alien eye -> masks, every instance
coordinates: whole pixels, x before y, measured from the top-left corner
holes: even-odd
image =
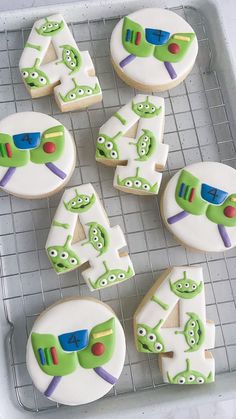
[[[195,321],[191,321],[191,324],[190,324],[192,328],[195,327],[196,324]]]
[[[45,26],[43,26],[42,29],[44,31],[48,28]]]
[[[54,26],[50,23],[48,25],[49,30],[50,29]]]
[[[105,141],[104,137],[101,136],[97,138],[97,142],[100,143],[100,144],[105,142]]]
[[[197,287],[196,284],[192,284],[192,288],[194,291]]]
[[[90,95],[92,94],[92,90],[91,89],[87,89],[86,92],[89,96]]]
[[[69,261],[72,265],[76,265],[77,264],[77,260],[76,259],[72,257],[72,258],[69,259]]]
[[[125,186],[128,187],[132,187],[133,184],[132,181],[128,180],[125,182]]]
[[[144,142],[142,142],[141,145],[141,147],[146,147],[146,143]]]
[[[102,279],[100,282],[100,286],[104,286],[103,287],[107,285],[107,280],[106,279]]]
[[[66,61],[69,62],[71,61],[71,59],[70,55],[67,55],[66,57]]]
[[[192,338],[190,341],[190,342],[193,346],[195,343],[195,339]]]
[[[203,384],[204,382],[204,378],[202,377],[198,377],[197,376],[196,381],[198,384]]]
[[[103,245],[102,243],[97,243],[97,248],[100,249],[104,246]]]
[[[83,202],[82,198],[79,197],[77,200],[78,203],[82,203]]]
[[[141,149],[140,152],[141,155],[145,155],[146,153],[144,149]]]
[[[190,336],[194,336],[194,331],[192,330],[190,330],[189,333]]]
[[[79,90],[78,88],[78,95],[83,95],[84,94],[84,90],[80,88]]]
[[[138,189],[141,185],[141,182],[139,180],[135,180],[134,183],[134,184]]]
[[[116,280],[116,275],[112,274],[108,277],[108,280],[112,282]]]
[[[185,288],[189,288],[189,283],[187,281],[184,285]]]
[[[149,109],[149,105],[147,103],[145,106],[146,109]]]
[[[71,204],[72,207],[75,207],[76,205],[76,201],[72,201]]]
[[[66,259],[67,259],[69,255],[68,254],[67,252],[63,252],[60,254],[60,258],[65,260]]]
[[[92,231],[93,234],[96,235],[97,235],[98,232],[96,228],[93,228]]]
[[[156,338],[155,334],[151,333],[147,335],[147,339],[151,341],[152,342],[153,342],[157,339]]]
[[[85,197],[84,200],[87,204],[88,203],[90,199],[88,198],[90,197]]]
[[[37,72],[33,72],[29,75],[34,79],[38,78],[38,73]]]
[[[55,249],[51,249],[49,252],[49,255],[54,258],[55,257],[56,257],[58,253],[57,252]]]
[[[124,279],[125,278],[125,274],[124,273],[120,273],[119,275],[118,273],[118,278],[120,279]]]
[[[182,288],[182,284],[178,283],[180,284],[177,284],[177,288],[180,289]]]
[[[162,351],[163,347],[163,346],[160,342],[156,342],[155,345],[155,350],[159,352]]]
[[[149,189],[150,191],[150,186],[147,184],[143,184],[142,188],[143,186],[143,190],[144,189],[148,191]]]
[[[187,378],[187,379],[189,382],[193,382],[195,380],[195,376],[193,375],[189,375]]]
[[[71,93],[69,96],[69,98],[73,100],[74,99],[76,98],[76,94],[75,93]]]
[[[98,242],[98,240],[99,240],[97,236],[94,236],[93,239],[94,242]]]
[[[113,148],[113,143],[111,142],[107,142],[105,145],[106,148],[110,150],[111,149]]]
[[[152,112],[156,111],[155,110],[155,107],[151,107]]]
[[[149,138],[146,134],[143,138],[143,139],[145,142],[148,141]]]
[[[138,108],[140,111],[143,107],[143,105],[141,104],[140,105],[139,103]]]
[[[27,71],[23,71],[22,74],[23,78],[27,78],[28,76],[28,72]]]
[[[178,384],[184,384],[185,382],[185,378],[183,377],[179,377],[178,380]]]
[[[46,83],[46,78],[44,77],[40,77],[39,80],[41,84],[45,85]]]
[[[68,55],[70,55],[70,50],[66,49],[68,50],[65,50],[65,54]]]
[[[142,327],[139,327],[137,330],[137,335],[140,336],[145,336],[146,334],[146,329]]]
[[[59,24],[58,26],[58,23],[55,23],[54,26],[56,28],[58,28]]]
[[[112,158],[116,159],[117,157],[117,152],[113,150],[111,153],[110,153]]]
[[[70,65],[71,67],[75,67],[76,63],[75,65],[75,62],[71,62]]]

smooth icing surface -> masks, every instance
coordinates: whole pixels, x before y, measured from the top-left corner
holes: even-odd
[[[82,274],[91,291],[120,283],[134,276],[134,269],[130,257],[126,254],[119,255],[119,250],[126,245],[124,234],[119,226],[110,227],[109,220],[96,192],[91,184],[87,184],[65,190],[54,217],[46,244],[46,250],[50,261],[57,274],[61,274],[77,268],[87,262],[89,262],[90,267],[83,271]]]
[[[213,382],[215,375],[215,365],[214,360],[210,352],[205,350],[214,347],[215,335],[215,327],[213,323],[206,320],[204,286],[202,268],[196,267],[174,267],[163,273],[162,281],[157,280],[137,309],[134,316],[134,331],[137,350],[140,352],[161,354],[160,362],[164,381],[174,384],[200,384]],[[178,309],[175,313],[175,318],[171,320],[167,326],[166,323],[176,308],[177,305]],[[164,354],[170,352],[174,352],[172,357],[165,356]]]
[[[174,235],[186,246],[203,251],[223,251],[236,246],[236,170],[229,166],[215,162],[201,162],[186,167],[173,176],[167,185],[163,195],[162,204],[162,215],[167,226]]]
[[[198,50],[198,44],[195,33],[191,27],[185,20],[175,13],[167,10],[155,8],[147,8],[135,12],[120,20],[113,30],[110,44],[112,60],[115,66],[115,69],[128,78],[130,83],[137,84],[145,87],[150,90],[157,86],[161,87],[166,85],[170,88],[174,85],[179,78],[180,82],[191,69],[195,61]]]
[[[38,198],[49,195],[56,191],[68,182],[74,168],[76,152],[74,142],[70,134],[64,126],[60,124],[57,120],[48,115],[36,112],[23,112],[10,115],[0,121],[0,187],[6,191],[15,195],[27,198]]]
[[[96,153],[96,160],[104,164],[117,166],[114,177],[114,187],[135,194],[157,194],[160,186],[162,174],[157,171],[164,168],[167,158],[169,146],[162,143],[165,110],[164,105],[164,99],[156,96],[137,95],[134,99],[120,109],[100,128],[97,140]]]
[[[102,100],[101,90],[98,79],[95,76],[95,70],[90,56],[88,51],[80,51],[69,28],[66,23],[62,15],[56,14],[49,17],[38,20],[34,24],[22,54],[19,65],[24,82],[33,95],[43,96],[50,93],[54,90],[55,97],[60,106],[66,110],[66,105],[71,105],[70,109],[76,108],[80,102],[81,107],[87,106],[87,99],[93,97],[93,104]],[[50,62],[46,62],[45,57],[47,53],[49,46],[53,47],[55,57]]]
[[[28,340],[26,358],[27,367],[34,384],[38,390],[52,400],[66,405],[78,405],[91,402],[100,398],[110,390],[120,376],[124,364],[125,354],[125,339],[123,330],[119,321],[110,307],[97,300],[89,298],[74,298],[60,301],[42,313],[35,322]]]

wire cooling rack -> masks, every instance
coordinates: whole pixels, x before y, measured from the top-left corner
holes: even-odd
[[[97,190],[109,216],[111,225],[120,224],[126,234],[129,250],[137,275],[123,284],[100,291],[95,291],[92,296],[103,300],[113,308],[123,324],[127,340],[127,354],[123,372],[118,382],[108,396],[163,386],[155,355],[138,353],[135,349],[132,334],[132,316],[143,296],[161,271],[171,265],[185,265],[200,264],[204,269],[207,308],[207,318],[214,320],[216,324],[216,346],[213,352],[216,362],[217,373],[228,372],[236,369],[236,249],[216,254],[201,254],[189,251],[178,245],[162,224],[159,207],[159,197],[144,197],[120,193],[112,187],[114,169],[97,164],[94,159],[95,143],[99,127],[118,109],[135,95],[135,91],[124,84],[114,73],[109,56],[109,39],[113,28],[120,17],[70,25],[80,50],[90,50],[103,91],[103,103],[81,112],[59,113],[52,96],[31,100],[23,84],[18,69],[19,58],[31,29],[0,32],[0,118],[14,112],[34,110],[50,114],[60,121],[72,132],[77,148],[77,165],[69,186],[91,182]],[[12,381],[18,402],[23,408],[33,411],[41,411],[59,406],[48,400],[35,389],[27,372],[25,360],[25,349],[28,335],[33,323],[40,312],[60,298],[78,295],[91,295],[78,270],[58,277],[51,268],[44,249],[52,218],[62,193],[49,198],[34,201],[19,199],[0,192],[0,228],[1,280],[3,300],[6,317],[11,327],[7,351],[12,373]],[[162,185],[178,170],[188,164],[204,160],[217,160],[236,167],[236,151],[219,80],[212,66],[212,49],[206,33],[204,19],[197,10],[181,6],[172,10],[185,18],[193,26],[199,41],[199,53],[196,65],[188,78],[178,87],[161,95],[165,98],[166,116],[164,141],[170,145],[170,151]]]

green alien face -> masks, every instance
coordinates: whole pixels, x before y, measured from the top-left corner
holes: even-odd
[[[123,281],[130,278],[134,275],[134,273],[131,267],[129,266],[127,270],[127,271],[120,269],[109,269],[107,264],[104,260],[103,264],[105,268],[105,273],[104,273],[93,283],[90,281],[92,288],[97,289],[104,288],[113,284],[122,282]]]
[[[64,23],[63,21],[59,22],[53,21],[49,21],[48,18],[45,18],[45,22],[46,23],[42,24],[40,28],[36,28],[36,30],[39,35],[48,36],[53,36],[55,35],[64,28]]]
[[[139,138],[137,142],[137,143],[130,142],[129,144],[135,145],[136,147],[139,158],[134,159],[140,161],[144,161],[148,160],[155,150],[156,146],[156,142],[154,134],[149,130],[145,129],[142,129],[143,133]]]
[[[104,227],[99,224],[95,222],[92,222],[87,224],[89,227],[89,231],[88,233],[89,239],[88,241],[83,243],[82,245],[85,245],[89,243],[93,246],[95,250],[99,252],[99,256],[100,256],[106,252],[108,247],[109,241],[109,237]]]
[[[131,189],[139,190],[140,192],[155,193],[157,192],[158,184],[156,183],[152,185],[144,178],[139,176],[139,174],[140,168],[136,168],[136,175],[133,177],[128,177],[121,180],[119,176],[117,176],[117,184],[120,186]]]
[[[158,330],[163,323],[164,321],[161,319],[157,325],[153,328],[150,327],[145,324],[137,324],[136,330],[136,334],[137,350],[140,352],[150,353],[154,353],[165,352],[165,349],[163,340],[161,336],[158,332]]]
[[[75,197],[73,198],[68,202],[64,202],[65,208],[69,211],[75,213],[81,213],[86,211],[91,208],[95,201],[95,196],[93,193],[91,196],[83,194],[79,194],[75,188]]]
[[[50,83],[48,76],[42,71],[38,68],[40,60],[36,58],[34,65],[34,66],[26,68],[21,69],[21,73],[24,81],[30,88],[39,88],[44,87]]]
[[[69,45],[62,45],[61,48],[63,48],[62,55],[62,60],[56,63],[58,64],[62,63],[68,67],[71,71],[69,74],[73,74],[78,71],[79,71],[80,67],[81,67],[82,61],[80,53],[77,49]]]
[[[200,384],[209,383],[213,382],[213,378],[212,373],[211,371],[207,377],[205,376],[201,373],[190,369],[190,360],[186,358],[186,370],[183,371],[172,377],[167,372],[167,376],[170,384]]]
[[[190,348],[184,352],[193,352],[199,350],[199,349],[203,343],[205,335],[205,332],[203,324],[199,317],[194,313],[185,313],[190,317],[189,319],[186,323],[183,331],[176,331],[175,334],[183,334],[187,343],[189,347]]]
[[[109,137],[108,135],[102,134],[97,138],[96,153],[96,158],[101,159],[108,159],[119,160],[119,151],[117,146],[116,141],[122,134],[120,130],[114,137]]]
[[[62,246],[50,246],[47,250],[50,261],[52,263],[53,267],[57,273],[61,273],[72,270],[79,266],[80,262],[78,256],[71,250],[69,246],[72,239],[72,236],[68,235],[67,239],[64,245]]]
[[[96,83],[94,88],[91,87],[87,85],[78,85],[75,79],[76,78],[73,78],[74,88],[72,89],[65,95],[63,96],[60,92],[60,98],[61,98],[63,102],[70,102],[86,97],[90,96],[95,95],[101,92],[99,85]]]
[[[132,102],[132,109],[139,117],[144,118],[151,118],[156,116],[160,114],[162,108],[160,106],[158,109],[155,105],[150,102],[149,101],[149,97],[147,96],[146,100],[143,102],[139,102],[135,104],[136,103]]]
[[[186,299],[190,299],[193,298],[201,292],[203,288],[203,284],[202,280],[199,284],[196,281],[189,278],[187,278],[187,273],[185,270],[183,274],[184,275],[182,279],[178,280],[173,283],[169,280],[170,287],[171,291],[175,293],[178,297]]]

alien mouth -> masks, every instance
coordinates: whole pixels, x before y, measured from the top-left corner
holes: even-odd
[[[101,149],[99,148],[97,149],[100,156],[102,157],[106,157],[105,152]]]
[[[56,263],[56,266],[61,269],[63,268],[64,269],[68,268],[64,265],[64,264],[60,262],[61,263]]]
[[[32,87],[38,87],[32,82],[28,83],[29,86]]]
[[[78,206],[72,208],[74,209],[82,209],[86,208],[88,204],[85,204],[81,205]]]
[[[142,343],[139,339],[138,341],[139,343],[142,347],[144,349],[150,352],[151,352],[151,351],[148,346],[149,345]]]

